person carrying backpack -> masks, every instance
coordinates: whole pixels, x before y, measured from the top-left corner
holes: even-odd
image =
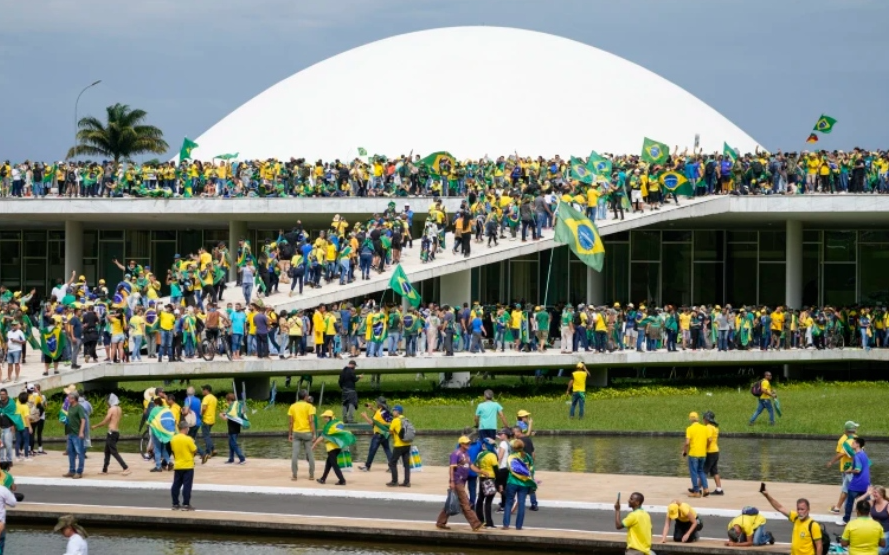
[[[763,484],[760,493],[767,499],[774,509],[786,517],[793,525],[793,530],[791,536],[791,555],[807,553],[815,553],[815,555],[827,555],[830,551],[830,539],[824,525],[813,520],[810,515],[810,502],[806,499],[802,498],[796,501],[796,510],[787,510],[770,495]]]
[[[391,481],[385,484],[390,487],[410,487],[410,462],[412,442],[416,434],[416,430],[411,422],[403,417],[403,406],[395,405],[392,409],[393,417],[389,427],[390,435],[392,439],[392,451],[389,461],[389,467],[391,474]],[[399,483],[397,465],[400,458],[404,469],[404,481]]]
[[[751,394],[755,396],[758,400],[758,407],[749,422],[749,426],[753,426],[756,420],[764,410],[768,411],[770,420],[769,425],[772,426],[775,424],[774,414],[774,400],[777,399],[777,395],[771,385],[772,375],[767,371],[764,375],[763,379],[753,384],[751,388]]]

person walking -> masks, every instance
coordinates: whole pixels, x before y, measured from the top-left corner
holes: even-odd
[[[178,424],[178,432],[171,440],[169,445],[174,458],[174,475],[171,489],[172,503],[172,510],[178,510],[191,511],[195,510],[191,503],[191,495],[193,483],[195,463],[195,456],[197,449],[194,439],[188,434],[189,426],[185,420],[181,420]],[[181,491],[183,505],[179,505]]]
[[[405,487],[410,487],[410,461],[412,438],[405,428],[405,420],[403,416],[403,407],[400,405],[395,405],[392,410],[393,414],[393,418],[389,428],[392,441],[392,451],[388,462],[392,480],[385,485],[392,487],[398,486]],[[404,472],[404,481],[399,484],[398,477],[398,469],[397,467],[399,459],[402,461]]]
[[[699,422],[699,416],[697,412],[690,412],[689,417],[690,424],[686,430],[686,438],[683,446],[682,457],[688,457],[688,465],[692,486],[689,497],[697,498],[709,496],[708,482],[704,469],[704,464],[706,459],[707,449],[710,443],[711,434],[710,430]]]
[[[237,465],[246,465],[246,458],[238,443],[238,437],[241,433],[242,425],[238,418],[230,417],[233,405],[239,402],[234,392],[226,394],[226,401],[229,407],[230,414],[220,412],[219,417],[226,421],[229,446],[229,458],[225,464],[234,464],[236,455],[239,461]]]
[[[289,440],[292,444],[291,475],[291,481],[297,481],[298,473],[298,462],[302,451],[307,459],[309,470],[309,480],[314,480],[315,462],[312,449],[312,445],[316,438],[315,417],[316,411],[315,407],[306,401],[309,393],[305,390],[299,390],[298,395],[298,401],[291,406],[288,411],[289,423]]]
[[[615,526],[617,530],[627,529],[626,555],[654,555],[651,550],[652,538],[652,527],[650,515],[641,508],[644,502],[644,497],[640,492],[633,492],[628,501],[630,512],[625,519],[621,519],[619,499],[614,506]]]
[[[357,364],[355,360],[350,360],[341,372],[338,382],[342,392],[343,422],[348,423],[354,423],[354,415],[358,405],[358,397],[356,389],[358,381],[363,378],[363,375],[357,375],[355,371]]]
[[[871,463],[867,455],[864,450],[865,442],[864,438],[856,437],[851,440],[854,454],[851,466],[846,472],[852,475],[851,479],[848,486],[848,491],[845,503],[845,511],[842,522],[838,520],[836,524],[841,525],[848,524],[851,518],[853,507],[855,507],[855,500],[860,496],[865,494],[871,486],[870,477],[870,467]]]
[[[578,417],[582,419],[584,415],[586,384],[590,374],[584,363],[578,362],[576,366],[571,379],[568,384],[567,394],[571,396],[571,405],[569,411],[569,418],[574,418],[575,412],[575,408],[579,409]]]
[[[534,468],[533,459],[524,450],[524,442],[520,439],[514,439],[510,444],[511,453],[507,460],[507,469],[509,473],[507,481],[503,522],[503,530],[509,530],[512,510],[515,501],[517,507],[516,524],[515,529],[520,531],[523,527],[525,508],[525,502],[528,494],[536,491],[537,484],[534,478]]]
[[[673,540],[678,543],[688,543],[698,541],[698,531],[703,528],[703,524],[696,512],[691,506],[676,499],[670,502],[668,506],[661,541],[662,544],[667,542],[667,537],[670,523],[675,522],[674,527]]]
[[[5,552],[7,507],[15,507],[19,499],[4,484],[0,488],[0,553]],[[9,474],[4,471],[4,480]],[[4,465],[8,467],[8,463],[4,461]],[[14,483],[9,486],[15,488]]]
[[[113,457],[123,469],[122,475],[126,476],[131,474],[131,470],[120,455],[117,448],[117,444],[120,438],[120,422],[122,415],[118,397],[113,393],[108,396],[108,410],[103,420],[90,428],[94,430],[103,427],[107,425],[108,431],[105,442],[104,455],[104,460],[102,473],[107,474],[111,457]]]
[[[822,551],[822,527],[810,517],[810,503],[806,498],[797,499],[795,511],[786,509],[770,495],[766,489],[762,488],[760,492],[768,501],[774,509],[786,517],[793,525],[791,536],[791,555],[801,555],[805,554],[828,555]],[[774,538],[767,532],[769,536],[769,543],[774,543]]]
[[[480,403],[477,407],[474,419],[475,426],[478,430],[478,438],[482,440],[486,438],[495,439],[497,431],[498,417],[505,427],[509,428],[510,426],[503,412],[503,407],[493,399],[494,394],[492,390],[488,389],[484,391],[484,402]]]
[[[763,379],[759,381],[759,387],[760,393],[758,401],[758,406],[755,412],[749,421],[749,425],[753,426],[756,420],[763,411],[767,409],[769,416],[769,425],[773,426],[775,423],[773,402],[777,399],[777,394],[771,384],[772,374],[767,371],[764,375]]]
[[[854,450],[852,447],[852,440],[856,437],[859,424],[850,420],[845,423],[844,428],[844,432],[840,437],[837,443],[834,457],[826,464],[829,469],[833,464],[838,463],[842,478],[841,491],[839,499],[836,505],[830,509],[832,513],[839,514],[844,506],[846,497],[848,493],[848,484],[852,477],[847,471],[851,468],[854,455]]]
[[[468,455],[468,451],[471,441],[468,436],[461,436],[458,440],[458,448],[451,453],[449,461],[449,491],[456,495],[463,514],[473,531],[478,531],[483,525],[470,504],[466,488],[470,467],[470,461]],[[439,514],[436,524],[437,529],[449,530],[448,521],[449,515],[446,507]],[[508,525],[508,511],[505,516]]]
[[[212,394],[212,385],[206,384],[202,386],[202,394],[200,414],[201,416],[201,428],[202,438],[205,445],[204,455],[210,458],[217,454],[213,440],[211,435],[212,429],[216,422],[216,412],[218,405],[218,399]]]
[[[719,432],[718,424],[715,420],[715,414],[711,411],[706,411],[703,415],[703,421],[710,433],[710,438],[707,448],[707,452],[704,464],[704,473],[715,480],[716,487],[714,491],[710,492],[711,495],[724,495],[721,485],[721,479],[718,468],[719,454],[718,440]]]
[[[78,479],[82,478],[85,460],[84,443],[86,419],[86,415],[82,407],[79,402],[81,397],[75,392],[68,394],[67,400],[69,405],[65,422],[65,434],[67,438],[67,451],[69,462],[69,471],[63,477]]]
[[[495,529],[492,513],[493,500],[497,492],[496,480],[498,467],[497,446],[496,441],[489,438],[482,441],[483,447],[469,468],[478,475],[478,491],[475,509],[476,515],[479,520],[484,522],[485,528]]]
[[[367,457],[364,465],[359,467],[360,471],[369,472],[376,453],[380,446],[383,448],[387,461],[391,458],[392,454],[389,444],[390,428],[390,424],[393,418],[386,401],[385,397],[379,397],[376,401],[375,411],[372,417],[366,413],[362,413],[362,418],[373,427],[373,434],[371,439]],[[371,409],[373,405],[368,404],[366,408]]]
[[[338,457],[344,448],[354,444],[354,436],[349,432],[345,430],[343,422],[336,420],[333,411],[327,409],[321,416],[325,422],[323,429],[313,443],[312,448],[316,447],[321,441],[325,441],[325,445],[327,456],[324,472],[317,482],[324,485],[331,470],[333,470],[338,480],[335,485],[340,486],[346,485],[346,481],[340,468],[338,462]]]

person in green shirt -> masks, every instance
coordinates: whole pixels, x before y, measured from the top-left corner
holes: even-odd
[[[388,356],[398,356],[398,348],[401,338],[403,329],[402,320],[402,311],[400,306],[398,306],[389,310],[387,325],[388,335]]]
[[[67,439],[67,450],[69,462],[69,472],[62,477],[77,479],[82,478],[84,468],[85,460],[84,440],[85,436],[86,414],[83,408],[80,404],[80,396],[76,391],[69,394],[67,398],[69,404],[65,421],[65,432]]]
[[[536,306],[534,313],[534,318],[537,327],[536,332],[539,353],[545,351],[549,336],[550,324],[550,313],[541,306]]]

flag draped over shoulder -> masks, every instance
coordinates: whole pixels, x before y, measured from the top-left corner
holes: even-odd
[[[200,145],[191,140],[185,137],[183,141],[182,146],[180,150],[180,160],[190,159],[192,151]]]
[[[674,171],[668,171],[661,175],[660,179],[666,190],[677,195],[682,195],[691,197],[695,197],[695,192],[687,178],[681,173]]]
[[[63,353],[67,340],[66,336],[62,331],[61,326],[56,325],[41,331],[41,351],[48,357],[54,359],[60,358]]]
[[[641,157],[644,162],[651,164],[662,164],[666,162],[669,156],[669,148],[666,144],[655,141],[646,137],[644,139]]]
[[[149,427],[152,433],[163,443],[169,443],[176,432],[176,424],[175,417],[170,409],[165,407],[155,407],[149,417]]]
[[[42,179],[42,183],[51,183],[57,171],[58,167],[55,163],[52,167],[46,170]]]
[[[582,160],[576,157],[572,157],[570,161],[570,179],[589,184],[593,182],[593,174]]]
[[[420,307],[421,299],[418,293],[409,280],[400,264],[398,264],[389,282],[389,287],[397,294],[407,299],[410,304],[415,308]]]
[[[17,400],[11,397],[5,407],[0,407],[0,415],[3,415],[9,418],[14,425],[17,431],[24,429],[24,422],[20,414],[17,413]]]
[[[354,435],[350,432],[344,429],[344,426],[342,422],[333,418],[324,427],[321,433],[325,440],[335,444],[341,449],[354,445],[356,440]]]
[[[521,456],[515,454],[508,456],[508,468],[509,474],[508,481],[520,484],[533,490],[536,490],[537,486],[533,476],[533,468],[530,462],[524,458],[528,455]]]
[[[601,272],[604,262],[605,249],[595,224],[580,212],[576,210],[567,203],[560,203],[557,209],[557,219],[554,236],[555,242],[568,245],[572,252],[585,264]]]
[[[243,401],[233,401],[230,406],[226,414],[227,419],[240,424],[243,428],[247,429],[250,427],[250,423],[246,415],[245,405]]]
[[[816,123],[813,130],[825,134],[831,133],[834,126],[837,122],[837,120],[833,118],[826,115],[822,114]]]

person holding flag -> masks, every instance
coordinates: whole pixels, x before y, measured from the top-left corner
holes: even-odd
[[[166,406],[164,397],[159,395],[153,399],[153,405],[147,419],[149,426],[150,434],[155,462],[155,467],[149,472],[161,472],[171,466],[168,454],[168,445],[175,433],[176,429],[175,417],[170,409]]]
[[[321,416],[325,423],[320,434],[313,443],[312,448],[317,447],[320,442],[324,440],[327,453],[327,458],[324,471],[321,478],[317,479],[318,483],[325,484],[330,471],[333,470],[338,479],[335,485],[342,486],[346,485],[346,481],[338,463],[338,458],[343,449],[355,444],[355,436],[346,430],[342,421],[336,419],[333,411],[327,409]]]
[[[250,425],[249,421],[246,416],[245,405],[244,401],[239,401],[235,393],[227,393],[226,398],[228,405],[228,412],[221,412],[220,417],[227,422],[228,430],[229,448],[230,452],[228,461],[224,464],[234,464],[234,459],[236,454],[239,460],[238,464],[242,465],[246,464],[246,459],[237,442],[240,433],[242,428],[249,429]]]

